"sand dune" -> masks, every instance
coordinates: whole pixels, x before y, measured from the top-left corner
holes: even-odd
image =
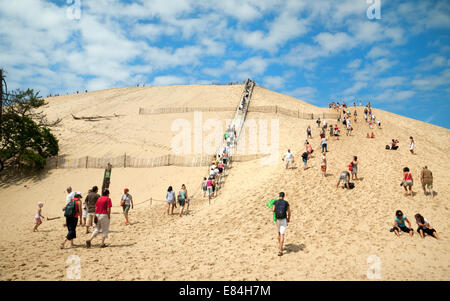
[[[112,227],[107,249],[98,248],[99,239],[93,241],[93,249],[84,249],[83,243],[87,236],[80,227],[77,232],[76,248],[60,250],[59,246],[67,232],[61,219],[43,222],[38,233],[32,233],[36,203],[44,200],[43,216],[62,216],[65,187],[69,185],[84,193],[93,185],[101,185],[103,171],[94,169],[50,170],[38,176],[18,179],[3,178],[0,187],[0,197],[3,204],[0,223],[0,280],[66,280],[67,256],[76,255],[81,258],[82,280],[367,280],[368,257],[375,254],[381,261],[381,280],[450,280],[449,206],[447,202],[450,164],[450,134],[449,130],[376,109],[375,114],[382,122],[382,129],[373,129],[376,139],[367,139],[368,125],[361,119],[363,108],[358,108],[359,120],[351,137],[341,136],[338,141],[330,137],[328,148],[328,177],[323,179],[320,171],[319,132],[314,120],[306,120],[274,114],[249,113],[247,120],[279,118],[279,162],[274,165],[261,165],[261,161],[235,162],[219,195],[211,204],[201,198],[200,183],[206,168],[161,167],[149,169],[113,168],[111,188],[113,204]],[[52,117],[65,117],[59,130],[62,153],[70,157],[131,153],[140,156],[151,156],[170,153],[170,142],[174,134],[169,128],[174,119],[183,118],[192,121],[193,113],[138,116],[138,109],[148,103],[157,106],[202,106],[206,101],[213,106],[237,105],[243,86],[177,86],[159,87],[119,88],[50,99],[46,111]],[[390,230],[396,209],[401,209],[412,222],[417,211],[425,216],[437,231],[441,239],[402,236],[398,239]],[[283,190],[292,208],[292,219],[286,234],[286,254],[278,258],[275,224],[265,204]],[[190,216],[165,216],[165,203],[155,200],[150,207],[149,198],[163,200],[168,185],[178,188],[184,183],[194,196]],[[291,109],[304,109],[313,112],[331,112],[257,86],[251,105],[278,105]],[[356,181],[354,190],[335,189],[339,172],[345,170],[353,155],[358,155],[360,181]],[[136,206],[130,215],[131,226],[125,226],[118,205],[123,187],[129,187],[136,203],[145,202]],[[420,188],[419,173],[423,165],[428,165],[434,176],[435,198],[426,197]],[[127,114],[124,118],[94,123],[73,120],[70,113],[91,114]],[[315,151],[306,171],[302,169],[301,159],[308,124],[313,130],[312,145]],[[415,181],[413,198],[404,196],[400,183],[404,165],[411,169]],[[295,170],[285,170],[280,157],[289,147],[296,157]],[[232,112],[204,113],[204,118],[228,119],[232,117]],[[388,151],[383,148],[393,137],[400,140],[400,150]],[[416,155],[410,155],[408,148],[410,135],[416,140]]]

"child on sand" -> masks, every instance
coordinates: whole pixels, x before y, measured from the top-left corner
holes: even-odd
[[[166,201],[168,206],[167,209],[167,215],[169,215],[169,209],[170,211],[170,215],[173,215],[173,210],[175,206],[175,194],[173,190],[172,186],[169,186],[166,195]]]
[[[394,226],[391,230],[391,232],[394,232],[397,236],[398,238],[400,235],[400,231],[402,231],[410,234],[411,238],[413,236],[414,232],[411,226],[410,222],[405,215],[404,216],[401,210],[397,210],[396,212],[396,216],[394,222]],[[405,222],[406,221],[410,227],[406,227]]]
[[[410,150],[411,154],[414,154],[414,147],[415,145],[413,137],[410,137]]]
[[[39,202],[38,205],[38,209],[35,216],[35,221],[36,223],[34,227],[33,232],[36,232],[40,224],[42,224],[42,222],[41,218],[45,218],[44,217],[42,214],[42,208],[44,204],[43,202]]]
[[[206,196],[207,188],[207,181],[206,177],[204,177],[202,183],[202,189],[204,193],[203,196],[204,197]]]
[[[422,238],[425,238],[426,235],[429,235],[435,237],[436,239],[440,239],[439,238],[435,229],[431,228],[431,227],[427,219],[422,216],[421,214],[417,213],[415,216],[416,222],[418,226],[417,232],[419,233]]]
[[[371,139],[375,138],[375,136],[373,132],[372,131],[370,138],[373,138]]]
[[[408,191],[407,186],[409,189],[409,193],[412,198],[413,194],[412,188],[413,184],[413,178],[408,167],[403,168],[404,176],[401,186],[403,186],[405,190],[405,196],[409,195],[408,194]]]
[[[326,161],[326,154],[327,153],[323,152],[321,160],[321,169],[323,177],[326,177],[327,162]]]
[[[182,184],[181,190],[179,191],[178,198],[178,202],[180,206],[180,211],[179,216],[181,217],[183,213],[184,209],[185,206],[187,202],[188,196],[187,190],[185,184]]]
[[[357,156],[355,156],[354,155],[353,160],[350,164],[352,168],[351,173],[352,180],[358,180],[357,174],[358,170],[358,163]]]
[[[340,175],[339,180],[338,180],[336,188],[339,188],[339,183],[340,185],[341,181],[343,182],[345,187],[346,187],[348,191],[350,188],[349,184],[350,174],[348,171],[342,171]]]
[[[306,169],[307,167],[307,161],[309,156],[307,152],[305,152],[302,154],[302,158],[304,165],[303,169]]]

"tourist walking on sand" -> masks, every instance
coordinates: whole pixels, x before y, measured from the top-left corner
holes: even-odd
[[[340,174],[339,179],[337,183],[336,188],[339,188],[341,181],[344,183],[344,187],[346,187],[348,191],[350,189],[349,185],[350,173],[347,171],[342,171]]]
[[[429,190],[429,194],[434,198],[433,184],[433,177],[432,173],[428,168],[427,166],[424,166],[421,172],[420,178],[423,190],[425,195],[427,195],[426,187]]]
[[[351,173],[351,179],[354,180],[358,180],[357,174],[358,172],[358,163],[357,156],[354,156],[352,161],[351,164],[352,168]]]
[[[436,230],[431,227],[427,219],[422,216],[421,214],[417,213],[415,216],[416,222],[418,226],[417,232],[419,233],[422,238],[425,238],[426,235],[429,235],[434,237],[437,239],[439,239]]]
[[[327,162],[326,161],[326,153],[324,152],[322,153],[321,162],[321,169],[323,177],[326,177]]]
[[[96,237],[101,230],[102,233],[102,242],[100,246],[102,248],[106,247],[105,240],[108,237],[111,217],[111,212],[112,202],[109,197],[110,193],[108,189],[105,189],[103,192],[101,197],[97,200],[96,205],[96,216],[97,220],[95,229],[90,238],[86,242],[86,247],[90,249],[92,239]]]
[[[281,160],[285,161],[285,167],[287,170],[289,165],[291,169],[293,166],[294,161],[294,157],[289,148],[288,150],[285,154],[284,158]]]
[[[166,195],[166,201],[168,206],[167,209],[167,213],[169,216],[169,209],[170,211],[170,215],[173,215],[173,211],[176,204],[175,203],[175,194],[173,190],[172,186],[169,186]]]
[[[181,217],[183,213],[185,205],[189,202],[188,199],[188,193],[185,184],[182,184],[181,190],[179,191],[178,198],[178,203],[180,206],[180,211],[179,216]]]
[[[204,193],[203,196],[204,197],[206,196],[207,188],[207,178],[205,177],[203,177],[202,185],[202,189]]]
[[[88,194],[86,198],[87,207],[88,213],[87,211],[86,228],[86,234],[90,233],[89,232],[89,227],[94,226],[94,222],[96,210],[96,203],[100,196],[98,193],[98,188],[97,186],[93,186],[90,193]]]
[[[65,239],[61,245],[61,249],[64,249],[66,241],[70,241],[72,247],[74,246],[73,241],[76,237],[76,228],[78,223],[78,219],[82,214],[82,205],[81,201],[82,197],[81,192],[76,192],[73,199],[66,205],[64,214],[66,218],[66,224],[68,231],[68,233]],[[81,218],[80,220],[80,226],[82,223]]]
[[[307,138],[312,138],[311,131],[311,129],[309,125],[308,124],[307,133]]]
[[[87,216],[88,212],[87,203],[86,198],[82,204],[82,226],[85,227],[86,227]],[[88,194],[91,193],[92,190],[90,188],[88,191]]]
[[[307,165],[308,157],[309,157],[308,152],[304,152],[302,155],[302,160],[304,164],[303,168],[304,170],[307,169]]]
[[[67,206],[68,203],[74,198],[75,194],[76,193],[72,191],[72,187],[70,186],[66,188],[66,192],[67,192],[65,205]]]
[[[413,184],[413,178],[411,173],[408,167],[405,167],[403,170],[404,175],[403,180],[401,186],[403,186],[405,190],[405,196],[409,195],[408,194],[408,190],[409,188],[409,193],[412,198],[413,194],[412,188]]]
[[[413,236],[414,232],[414,230],[412,229],[410,221],[407,218],[402,212],[401,210],[397,210],[396,212],[396,216],[394,222],[394,226],[391,230],[391,232],[394,232],[398,238],[400,235],[400,231],[402,231],[410,234],[411,238]],[[407,222],[409,226],[410,227],[406,227],[405,222]]]
[[[318,127],[320,127],[320,123],[321,123],[320,117],[319,117],[316,122]]]
[[[42,224],[42,222],[41,218],[45,218],[42,214],[42,208],[44,204],[43,202],[39,202],[38,205],[37,211],[35,217],[35,225],[33,229],[33,233],[34,232],[38,231],[38,226]]]
[[[121,203],[122,209],[123,207],[123,212],[125,219],[125,225],[129,225],[129,221],[128,216],[130,208],[131,206],[131,209],[134,209],[133,199],[131,194],[129,194],[129,190],[128,188],[124,188],[124,193],[122,196]]]
[[[410,150],[411,154],[414,154],[414,149],[415,143],[413,138],[411,135],[410,140]]]
[[[283,251],[284,237],[286,232],[286,228],[290,220],[291,216],[291,212],[290,207],[288,202],[284,200],[285,194],[284,192],[279,192],[279,199],[274,202],[272,212],[275,212],[276,224],[278,233],[278,237],[279,249],[278,256],[283,256]]]

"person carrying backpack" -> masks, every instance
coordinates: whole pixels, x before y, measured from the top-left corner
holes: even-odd
[[[286,228],[290,220],[291,214],[290,207],[288,202],[284,200],[285,194],[284,192],[279,192],[279,199],[274,202],[272,211],[275,213],[276,223],[278,233],[279,251],[278,256],[283,256],[283,251],[284,237],[286,232]]]
[[[66,225],[68,229],[68,233],[64,241],[61,245],[61,249],[64,249],[66,241],[71,241],[71,247],[74,247],[73,240],[76,236],[76,229],[78,221],[78,217],[82,215],[82,203],[81,201],[82,197],[81,192],[76,192],[73,199],[68,203],[64,209],[64,215],[66,218]],[[82,219],[80,219],[80,225],[82,225]]]

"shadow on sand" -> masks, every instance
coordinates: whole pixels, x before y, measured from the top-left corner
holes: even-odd
[[[298,244],[300,245],[292,244],[286,244],[284,250],[285,248],[286,253],[296,253],[300,251],[302,251],[306,248],[305,244]]]

